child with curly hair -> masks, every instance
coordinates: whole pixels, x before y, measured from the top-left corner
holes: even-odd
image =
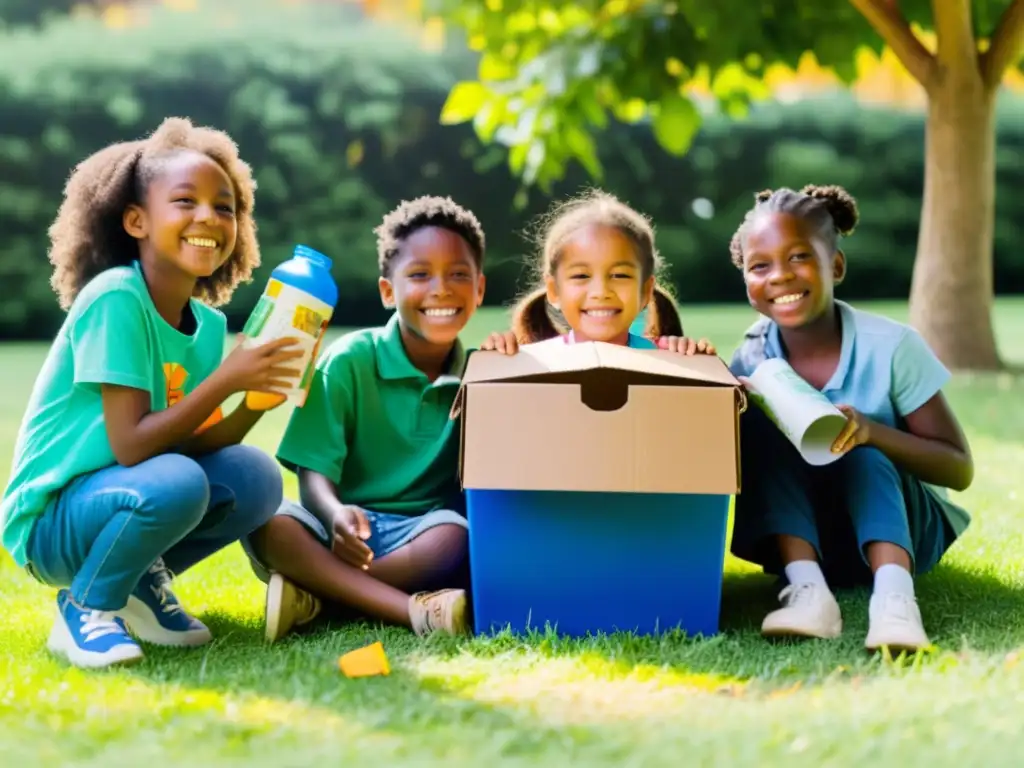
[[[411,628],[417,635],[466,633],[467,524],[456,480],[459,435],[449,417],[468,354],[457,337],[483,300],[485,238],[477,217],[448,198],[422,197],[400,204],[377,228],[380,296],[385,307],[397,310],[385,326],[353,332],[338,339],[320,356],[304,408],[294,410],[277,454],[282,465],[297,473],[301,503],[285,501],[275,518],[249,538],[246,546],[258,577],[267,582],[266,637],[270,643],[319,616],[324,603]]]
[[[593,190],[554,208],[545,219],[539,233],[539,285],[519,301],[513,310],[511,332],[493,332],[480,348],[514,355],[519,345],[549,342],[600,341],[644,349],[664,348],[688,354],[716,352],[708,340],[685,339],[678,311],[669,293],[656,280],[663,263],[656,247],[653,227],[647,218],[607,192]]]
[[[261,416],[241,406],[223,419],[220,406],[232,393],[283,389],[301,373],[288,364],[302,355],[289,338],[249,350],[239,346],[222,362],[226,326],[224,315],[211,306],[224,303],[260,262],[252,215],[254,182],[233,141],[226,134],[172,117],[147,139],[111,145],[86,159],[73,171],[51,232],[52,285],[68,313],[38,376],[18,435],[11,478],[2,500],[3,545],[41,583],[59,587],[56,618],[47,647],[79,667],[101,667],[138,661],[144,656],[136,640],[168,646],[197,646],[212,639],[207,626],[185,612],[171,590],[171,578],[265,523],[283,496],[280,473],[270,456],[239,443]]]
[[[872,585],[866,648],[916,651],[929,645],[915,596],[913,575],[927,573],[969,524],[969,514],[949,501],[945,489],[966,490],[973,478],[973,463],[967,441],[941,390],[951,376],[917,332],[903,324],[855,308],[834,298],[834,288],[846,275],[846,258],[839,244],[858,224],[856,201],[839,186],[808,186],[800,191],[785,189],[761,192],[730,243],[734,264],[742,270],[750,303],[763,317],[750,329],[732,361],[733,373],[746,378],[767,358],[781,358],[848,416],[848,423],[831,448],[841,459],[825,467],[810,467],[762,411],[753,407],[742,418],[742,493],[736,499],[733,553],[774,573],[783,572],[788,583],[779,596],[783,606],[763,619],[763,635],[836,638],[842,631],[840,608],[829,586]]]

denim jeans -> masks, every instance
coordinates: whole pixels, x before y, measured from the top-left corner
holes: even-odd
[[[444,508],[432,509],[419,514],[404,514],[381,512],[364,508],[371,534],[366,543],[378,560],[398,550],[428,530],[439,525],[456,525],[468,529],[468,522],[464,512]],[[275,514],[297,520],[320,543],[328,549],[332,549],[333,533],[327,530],[319,519],[297,502],[286,499]],[[254,572],[261,581],[268,582],[271,576],[271,568],[262,561],[252,545],[250,536],[240,541],[243,549],[249,557]]]
[[[775,537],[785,534],[803,539],[814,547],[824,571],[832,586],[849,586],[872,583],[865,551],[866,545],[874,541],[894,543],[909,552],[913,572],[920,576],[933,568],[956,538],[945,518],[941,500],[915,477],[899,470],[885,455],[873,447],[857,447],[833,464],[821,467],[808,465],[774,424],[758,408],[751,408],[741,417],[742,491],[736,498],[732,551],[737,557],[762,565],[767,573],[782,572]]]
[[[41,582],[54,586],[69,586],[73,600],[85,609],[120,610],[146,570],[160,557],[172,572],[178,574],[269,521],[282,501],[282,478],[276,463],[268,455],[250,446],[236,445],[194,459],[178,454],[162,454],[132,467],[116,465],[74,479],[49,505],[35,524],[28,546],[28,570]]]

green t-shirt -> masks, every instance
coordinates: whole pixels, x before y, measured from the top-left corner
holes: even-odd
[[[457,493],[458,434],[448,417],[465,367],[466,354],[460,343],[456,346],[448,372],[432,382],[408,359],[400,336],[397,314],[383,327],[352,332],[336,340],[320,357],[304,407],[294,409],[276,456],[292,472],[302,467],[325,475],[337,485],[341,501],[376,511],[404,514],[421,514],[451,502]]]
[[[164,321],[155,309],[137,261],[131,266],[112,268],[99,274],[84,287],[69,311],[38,376],[18,434],[10,480],[0,504],[3,544],[20,566],[26,563],[26,547],[33,525],[53,497],[75,477],[117,464],[105,429],[100,385],[106,383],[149,391],[152,411],[164,410],[190,392],[221,363],[227,326],[222,313],[193,299],[190,306],[197,325],[192,335],[183,334]],[[204,426],[220,418],[219,410]]]

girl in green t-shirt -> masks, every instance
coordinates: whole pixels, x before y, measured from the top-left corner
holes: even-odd
[[[47,647],[81,667],[100,667],[142,659],[137,639],[161,645],[197,646],[212,639],[206,626],[186,613],[170,589],[171,571],[178,574],[269,520],[282,499],[281,473],[265,453],[239,444],[261,415],[241,406],[223,419],[219,407],[233,392],[278,390],[300,375],[289,362],[302,355],[287,338],[255,349],[237,348],[221,363],[226,327],[224,315],[210,305],[223,304],[260,261],[252,215],[254,183],[227,134],[170,118],[150,138],[108,146],[82,162],[70,177],[60,211],[50,230],[54,288],[68,313],[36,381],[17,439],[12,474],[2,500],[3,545],[40,582],[58,587],[57,614]]]

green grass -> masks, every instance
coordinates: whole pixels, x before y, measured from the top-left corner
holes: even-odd
[[[1020,526],[1024,379],[1002,376],[957,377],[947,391],[970,436],[978,465],[975,485],[959,498],[974,515],[973,525],[935,572],[919,581],[920,601],[936,650],[908,661],[869,656],[861,648],[866,625],[866,592],[840,595],[847,627],[840,641],[770,645],[757,636],[758,621],[774,604],[773,583],[747,565],[728,560],[721,635],[710,639],[607,637],[571,643],[551,635],[418,641],[402,630],[362,624],[326,628],[267,648],[261,642],[261,591],[236,544],[180,578],[177,593],[216,633],[214,644],[192,652],[150,649],[143,665],[123,671],[87,673],[53,660],[43,648],[51,620],[53,590],[41,588],[6,560],[0,560],[0,681],[0,764],[110,766],[191,761],[199,765],[287,766],[451,763],[461,765],[688,765],[748,763],[855,764],[865,760],[937,765],[1010,761],[1021,745],[1019,709],[1024,696],[1024,665],[1018,665],[1024,638],[1024,526]],[[21,411],[46,349],[40,344],[1,347],[0,466],[7,468]],[[713,338],[726,356],[751,315],[731,307],[688,310],[688,331]],[[390,677],[348,681],[336,671],[341,652],[382,639],[394,668]],[[1024,301],[1001,302],[996,316],[1004,354],[1024,363]],[[251,440],[272,451],[287,414],[274,412],[259,425]],[[494,312],[481,314],[466,334],[470,343],[505,321]],[[879,306],[880,310],[903,317],[899,306]]]

